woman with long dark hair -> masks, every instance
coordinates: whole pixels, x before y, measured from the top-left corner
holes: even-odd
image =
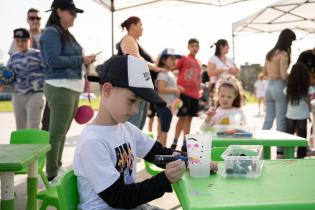
[[[266,58],[265,64],[263,69],[263,73],[268,79],[268,81],[265,95],[265,99],[266,115],[264,120],[263,129],[268,129],[272,128],[273,122],[276,118],[276,129],[279,131],[286,132],[286,125],[285,116],[287,108],[287,100],[283,90],[286,86],[288,74],[287,71],[290,63],[291,49],[292,42],[296,39],[296,35],[292,30],[288,29],[284,29],[280,34],[277,42],[275,46],[267,53]]]
[[[127,30],[127,33],[121,40],[117,45],[118,54],[120,55],[129,54],[142,59],[146,60],[149,67],[152,80],[153,84],[154,84],[157,76],[157,72],[166,71],[164,68],[158,67],[154,65],[154,61],[148,53],[139,45],[138,41],[143,32],[142,23],[140,18],[135,16],[131,16],[122,23],[121,24],[121,28]],[[139,112],[132,116],[129,121],[140,129],[144,126],[147,115],[148,103],[144,101],[142,101],[139,108]]]
[[[310,109],[311,105],[310,104],[310,97],[311,91],[309,90],[310,82],[310,74],[309,70],[305,64],[297,62],[292,68],[288,80],[287,87],[284,92],[286,93],[288,102],[287,106],[286,119],[287,133],[294,134],[303,138],[307,138],[307,121],[309,117]],[[304,158],[307,153],[307,147],[298,147],[297,156],[299,158]]]
[[[46,25],[46,28],[41,38],[41,51],[45,65],[44,78],[45,76],[44,92],[50,108],[50,122],[49,126],[51,150],[47,154],[46,172],[49,181],[53,180],[58,175],[58,171],[62,171],[62,156],[66,135],[76,112],[78,106],[80,93],[84,90],[83,66],[95,62],[95,55],[83,56],[82,48],[68,29],[73,26],[77,13],[83,13],[83,10],[76,8],[72,0],[56,0],[52,2],[51,13]]]

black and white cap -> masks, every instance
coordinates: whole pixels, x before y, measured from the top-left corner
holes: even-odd
[[[51,9],[46,11],[46,12],[51,11],[57,10],[58,8],[61,9],[65,9],[75,11],[77,13],[83,13],[84,11],[84,10],[77,8],[74,3],[73,0],[54,0],[51,6]]]
[[[87,77],[89,81],[98,82],[102,85],[107,82],[111,83],[113,86],[127,88],[131,90],[134,94],[144,99],[145,100],[157,105],[164,106],[166,105],[165,101],[155,92],[151,77],[147,63],[143,60],[133,56],[129,55],[117,55],[112,57],[99,67],[99,77],[91,76]]]

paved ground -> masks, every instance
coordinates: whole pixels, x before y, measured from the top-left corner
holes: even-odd
[[[63,156],[63,163],[66,168],[71,168],[74,151],[76,143],[76,139],[83,127],[83,126],[73,122],[68,134]],[[0,144],[4,144],[9,143],[10,132],[15,129],[15,122],[13,113],[0,113]],[[19,176],[15,176],[15,187],[17,195],[17,210],[21,210],[25,209],[26,183],[26,176],[22,175],[17,175]],[[152,202],[151,203],[165,209],[181,209],[178,201],[176,197],[175,193],[167,193],[163,197]],[[257,104],[249,104],[244,107],[244,109],[247,119],[248,124],[253,127],[260,128],[263,122],[263,117],[257,117]],[[149,177],[145,170],[142,160],[138,165],[138,179],[141,180]],[[196,132],[200,126],[202,122],[202,118],[193,118],[191,132]],[[177,120],[175,117],[172,122],[171,128],[169,135],[169,139],[173,138],[175,126]],[[147,131],[147,126],[146,124],[144,130]],[[172,142],[169,140],[168,145]],[[43,187],[42,183],[40,187]]]

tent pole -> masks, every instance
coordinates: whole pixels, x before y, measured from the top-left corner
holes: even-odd
[[[112,53],[112,57],[114,54],[114,10],[115,12],[114,4],[114,0],[111,0],[111,32],[112,32],[111,36],[112,46],[111,45]]]
[[[233,53],[233,61],[235,64],[235,42],[234,38],[235,38],[233,30],[233,27],[232,29],[232,41],[233,49],[232,47]]]

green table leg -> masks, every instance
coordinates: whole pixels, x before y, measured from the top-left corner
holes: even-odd
[[[36,197],[38,188],[38,167],[37,160],[36,160],[28,166],[28,170],[27,185],[27,206],[26,210],[37,210],[37,201]]]
[[[294,159],[294,151],[295,147],[284,147],[284,159]]]
[[[0,172],[1,178],[1,209],[4,210],[15,210],[14,190],[14,173],[12,172],[2,172],[1,174]]]
[[[271,158],[271,147],[266,146],[265,145],[263,149],[265,150],[263,150],[264,154],[264,159],[266,160],[270,160]]]

